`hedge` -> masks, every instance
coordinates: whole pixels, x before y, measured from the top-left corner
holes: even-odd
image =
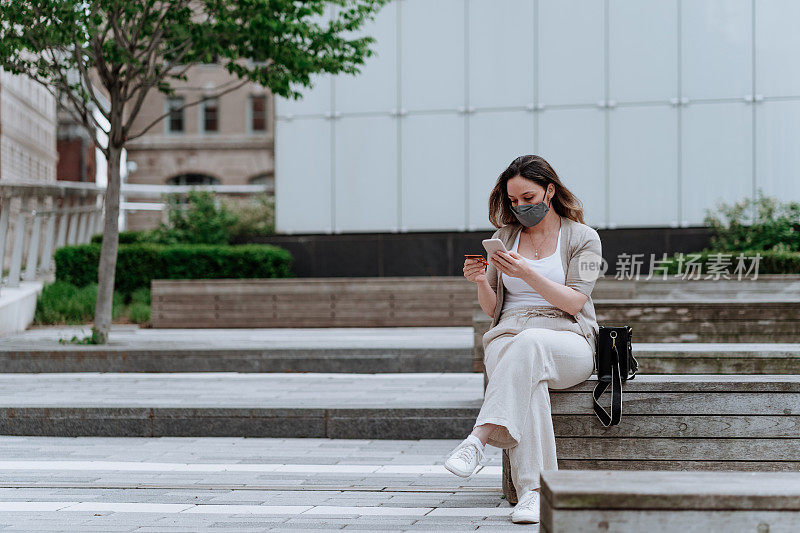
[[[244,245],[161,245],[149,243],[119,244],[114,288],[127,296],[141,287],[149,288],[151,279],[207,279],[230,278],[285,278],[294,277],[291,272],[292,256],[287,250],[271,245],[248,244]],[[100,254],[101,244],[92,243],[59,248],[54,255],[56,267],[56,280],[63,281],[82,287],[98,280],[97,270]]]
[[[119,244],[129,244],[141,242],[146,242],[150,233],[145,230],[131,230],[129,231],[123,231],[119,232]],[[90,240],[91,243],[102,244],[103,233],[99,233],[92,236]]]
[[[684,264],[682,268],[685,273],[685,264],[687,260],[696,258],[693,263],[702,265],[701,270],[701,275],[705,276],[707,263],[716,262],[716,259],[709,260],[709,256],[715,256],[719,254],[728,254],[727,256],[723,255],[723,259],[727,259],[731,263],[728,267],[728,273],[734,278],[733,271],[738,261],[737,257],[742,253],[744,260],[744,268],[743,275],[750,268],[756,254],[760,254],[758,266],[758,274],[800,274],[800,252],[792,251],[761,250],[725,252],[721,251],[703,250],[699,252],[684,253]],[[667,262],[660,262],[661,265],[667,265],[669,274],[676,274],[678,270],[678,255],[674,254]],[[752,272],[746,277],[753,277]]]

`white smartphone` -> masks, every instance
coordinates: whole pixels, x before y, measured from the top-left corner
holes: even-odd
[[[482,243],[487,252],[487,260],[496,251],[507,251],[503,243],[500,239],[495,238],[493,239],[486,239],[482,241]]]

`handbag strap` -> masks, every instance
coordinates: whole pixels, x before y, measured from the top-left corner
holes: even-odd
[[[618,425],[621,418],[621,378],[619,360],[619,355],[615,344],[612,349],[615,355],[612,364],[612,378],[610,382],[598,382],[593,392],[593,404],[594,412],[605,428],[613,425]],[[612,389],[611,415],[600,405],[598,401],[610,384]]]

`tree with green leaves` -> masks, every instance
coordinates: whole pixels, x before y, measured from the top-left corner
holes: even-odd
[[[360,74],[359,68],[374,52],[369,48],[375,39],[369,36],[351,37],[390,0],[0,0],[0,69],[29,76],[66,104],[65,109],[91,133],[108,162],[108,182],[105,196],[103,237],[98,272],[98,291],[92,335],[95,343],[106,343],[110,326],[117,252],[121,154],[127,143],[143,135],[170,113],[135,131],[136,119],[150,90],[173,95],[172,82],[187,80],[186,73],[194,65],[211,62],[214,57],[232,76],[230,81],[172,111],[176,111],[221,96],[253,81],[283,97],[296,99],[302,96],[298,89],[311,86],[311,74]],[[326,8],[330,8],[331,17],[325,17]],[[106,121],[97,119],[98,112]]]

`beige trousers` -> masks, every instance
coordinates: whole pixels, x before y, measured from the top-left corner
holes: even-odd
[[[483,404],[474,426],[490,423],[499,425],[489,436],[486,444],[508,449],[512,479],[518,495],[539,487],[539,475],[542,470],[558,470],[549,392],[549,388],[558,389],[568,388],[583,382],[591,376],[594,368],[594,353],[589,341],[584,337],[574,317],[558,308],[543,306],[526,306],[506,310],[500,316],[498,324],[483,335],[484,359],[488,380]]]

